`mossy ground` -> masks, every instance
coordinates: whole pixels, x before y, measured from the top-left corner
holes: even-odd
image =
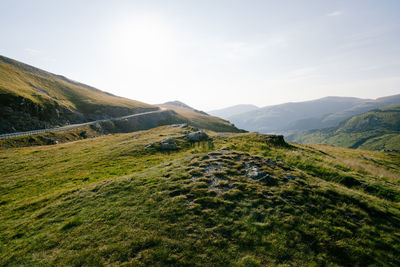
[[[189,144],[180,141],[178,151],[162,152],[155,148],[144,149],[145,145],[171,137],[182,138],[186,129],[162,127],[146,131],[104,136],[56,145],[0,149],[0,265],[45,266],[150,266],[269,266],[335,266],[400,265],[400,253],[400,154],[334,148],[330,146],[274,144],[267,136],[256,134],[212,134],[212,142]],[[251,178],[248,171],[256,169],[264,176],[259,178]]]

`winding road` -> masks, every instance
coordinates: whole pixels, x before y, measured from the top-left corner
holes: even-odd
[[[164,111],[168,109],[162,107],[158,110],[133,114],[120,117],[118,117],[107,119],[98,120],[84,123],[77,124],[73,124],[65,126],[53,128],[44,129],[28,131],[3,134],[0,135],[0,139],[16,137],[23,136],[31,135],[41,133],[47,132],[60,131],[79,127],[89,125],[95,124],[101,122],[109,121],[114,120],[127,119],[132,117],[136,117],[144,115],[163,112]]]

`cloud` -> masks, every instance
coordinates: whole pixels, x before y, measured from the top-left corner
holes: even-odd
[[[342,11],[338,10],[332,12],[328,14],[327,15],[327,16],[332,17],[340,16],[344,13]]]

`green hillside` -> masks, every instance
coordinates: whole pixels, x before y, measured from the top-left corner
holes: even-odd
[[[117,117],[159,109],[159,107],[120,97],[101,91],[97,89],[39,69],[5,57],[0,56],[0,133],[49,128],[62,125]],[[126,132],[147,129],[161,125],[177,123],[187,123],[199,128],[223,132],[241,132],[236,127],[227,121],[206,114],[184,106],[167,105],[167,108],[174,111],[167,111],[138,118],[111,121],[103,124],[106,129],[106,133]]]
[[[54,126],[112,117],[116,117],[145,111],[156,110],[157,107],[140,102],[112,95],[94,88],[68,79],[62,76],[53,74],[8,58],[0,56],[0,133],[18,131],[46,128]]]
[[[0,266],[369,266],[400,266],[400,154],[346,149],[320,145],[288,145],[281,137],[249,133],[223,135],[207,132],[212,139],[200,142],[188,142],[185,136],[194,129],[166,126],[144,131],[124,134],[108,135],[56,145],[1,149],[0,167]],[[159,142],[170,137],[176,142],[176,149],[167,151],[160,150]]]
[[[371,150],[391,150],[400,151],[400,105],[395,105],[373,110],[356,116],[354,116],[342,123],[338,127],[309,131],[290,137],[291,141],[302,143],[327,144],[343,147],[352,148],[357,148]]]

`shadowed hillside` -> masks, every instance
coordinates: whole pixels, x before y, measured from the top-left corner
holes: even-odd
[[[77,123],[106,118],[116,117],[158,109],[157,107],[140,102],[112,95],[94,88],[68,79],[62,76],[53,74],[8,58],[0,56],[0,133],[48,128],[61,125]]]
[[[0,133],[50,128],[57,126],[118,117],[148,111],[159,110],[159,107],[120,97],[101,91],[97,89],[36,68],[5,57],[0,56]],[[237,128],[229,122],[190,107],[178,101],[174,101],[165,106],[172,110],[122,120],[116,119],[100,123],[98,127],[100,133],[110,133],[127,132],[148,129],[162,125],[178,123],[187,123],[196,127],[221,132],[240,132]]]

